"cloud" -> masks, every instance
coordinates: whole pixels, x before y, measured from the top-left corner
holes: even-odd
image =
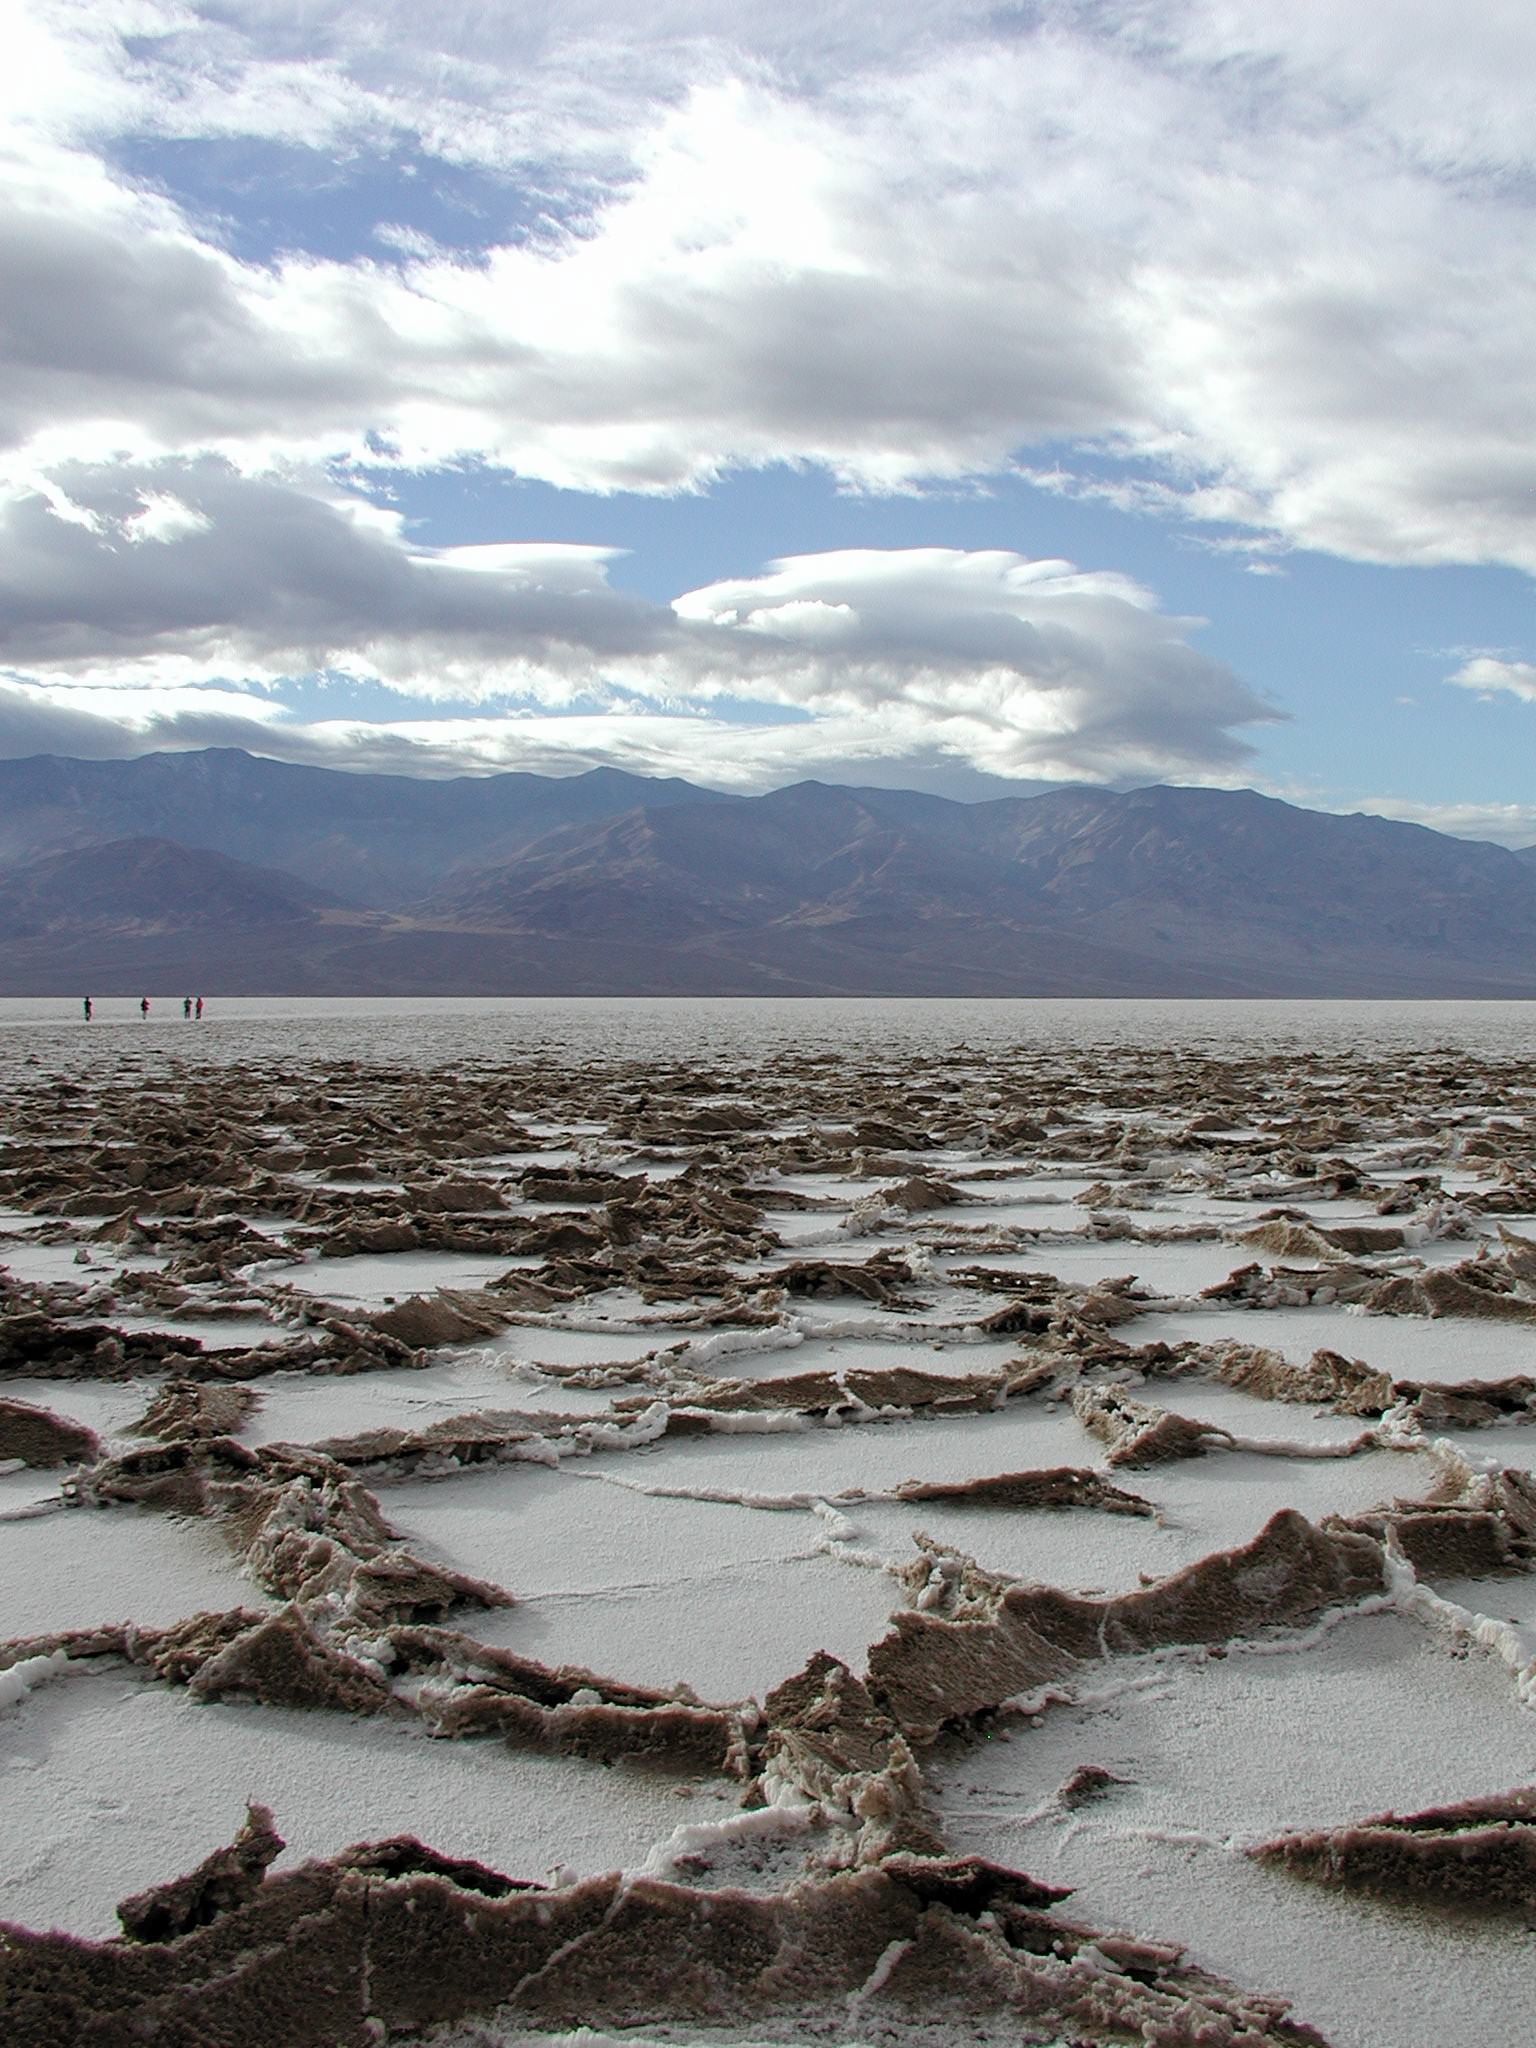
[[[755,692],[823,713],[869,717],[944,745],[946,750],[990,771],[1115,779],[1127,775],[1212,774],[1233,769],[1252,753],[1231,728],[1278,717],[1225,667],[1190,648],[1187,635],[1200,622],[1161,615],[1149,594],[1123,576],[1080,572],[1064,561],[1029,561],[1009,551],[902,550],[856,550],[793,558],[773,564],[766,576],[716,584],[674,601],[680,618],[764,650],[749,671]]]
[[[1142,507],[1370,562],[1507,562],[1536,571],[1536,448],[1510,425],[1529,416],[1533,390],[1528,16],[1499,3],[1448,23],[1436,0],[1406,0],[1388,24],[1368,9],[1261,9],[1247,0],[1149,7],[1042,4],[1008,33],[979,5],[882,13],[673,4],[638,35],[613,5],[521,10],[226,6],[52,0],[35,35],[40,82],[0,184],[0,257],[17,283],[0,314],[0,429],[17,473],[119,449],[137,459],[218,449],[245,468],[391,452],[408,465],[478,460],[577,490],[696,490],[730,467],[815,462],[855,489],[901,489],[1004,472],[1030,450],[1085,488],[1118,488],[1102,458],[1136,458]],[[113,175],[92,150],[142,135],[247,136],[379,156],[406,149],[482,166],[548,196],[550,224],[461,257],[416,241],[386,260],[240,262],[220,246],[217,222]]]
[[[281,752],[280,708],[234,691],[181,689],[129,690],[67,689],[0,679],[0,760],[47,754],[84,759],[127,758],[160,748],[179,749],[237,746],[259,753]]]
[[[743,700],[781,708],[821,737],[774,738],[774,747],[830,747],[847,758],[941,754],[993,774],[1073,778],[1223,775],[1249,756],[1239,729],[1280,715],[1188,642],[1197,622],[1161,614],[1152,596],[1124,577],[1000,551],[855,551],[787,558],[761,575],[684,594],[668,607],[614,588],[607,576],[615,556],[600,546],[519,543],[436,549],[413,544],[397,518],[319,483],[248,476],[209,457],[150,465],[60,466],[47,491],[19,488],[0,501],[0,663],[16,680],[110,709],[114,692],[139,691],[129,717],[151,716],[160,692],[195,692],[176,712],[271,718],[273,701],[240,692],[316,671],[369,680],[418,699],[524,708],[696,710]]]
[[[1536,702],[1536,664],[1520,661],[1513,661],[1479,654],[1469,659],[1447,679],[1452,684],[1483,693],[1506,693],[1531,702]]]
[[[145,131],[183,138],[255,137],[333,151],[406,142],[447,160],[498,168],[623,163],[658,106],[674,103],[701,80],[762,68],[813,91],[870,68],[897,64],[989,27],[995,12],[990,0],[950,0],[939,10],[921,0],[890,0],[877,16],[848,0],[762,9],[733,0],[653,0],[638,33],[634,11],[617,0],[562,0],[559,7],[486,8],[481,0],[437,0],[428,12],[411,0],[377,0],[364,12],[347,0],[306,0],[302,8],[260,0],[223,0],[216,8],[177,0],[36,0],[8,8],[7,39],[18,59],[0,103],[11,120],[59,140]]]
[[[1392,6],[1339,8],[1333,0],[1290,0],[1283,12],[1260,0],[1160,0],[1155,10],[1140,5],[1124,10],[1123,34],[1166,38],[1170,27],[1181,54],[1203,64],[1245,67],[1273,91],[1278,70],[1284,91],[1384,139],[1421,165],[1443,173],[1508,172],[1532,161],[1531,125],[1519,115],[1519,72],[1531,59],[1531,20],[1522,0],[1480,0],[1475,19],[1458,15],[1437,0],[1392,0]]]
[[[595,714],[496,711],[451,717],[325,718],[298,723],[257,699],[204,705],[190,692],[144,693],[135,701],[105,690],[60,692],[57,686],[0,684],[0,760],[47,754],[86,759],[132,758],[152,751],[236,747],[264,757],[359,772],[393,773],[440,778],[517,770],[560,777],[607,765],[650,777],[681,776],[709,787],[754,794],[810,777],[822,780],[928,790],[963,800],[1028,792],[1046,785],[1036,779],[995,778],[931,746],[902,749],[892,735],[864,720],[831,718],[792,724],[729,720],[703,713],[643,709]]]
[[[1030,220],[1006,205],[992,225],[999,247],[978,247],[973,169],[947,201],[894,165],[922,141],[876,112],[879,135],[859,135],[769,90],[729,84],[696,91],[648,137],[642,168],[575,232],[492,248],[478,260],[241,263],[199,235],[168,201],[125,188],[76,151],[11,156],[0,193],[0,258],[14,291],[0,337],[6,371],[0,437],[34,467],[108,446],[140,458],[213,447],[256,467],[279,455],[337,459],[385,452],[418,467],[471,457],[575,489],[677,490],[705,484],[724,467],[810,459],[866,486],[995,469],[1016,439],[1106,431],[1122,419],[1131,367],[1105,263],[1054,206]]]
[[[1360,797],[1349,809],[1425,826],[1458,838],[1496,843],[1516,850],[1536,844],[1536,804],[1467,801],[1434,803],[1394,797]],[[1341,810],[1341,804],[1326,807]]]
[[[0,683],[0,758],[12,759],[42,754],[55,754],[75,758],[117,758],[144,750],[119,718],[105,718],[42,691]]]
[[[641,658],[659,652],[676,633],[670,613],[607,587],[604,549],[544,544],[419,550],[402,538],[399,520],[358,497],[266,476],[245,477],[220,459],[153,465],[64,465],[52,472],[50,494],[21,487],[0,503],[0,662],[14,671],[70,677],[82,683],[199,682],[222,676],[264,683],[329,668],[432,696],[473,696],[526,688],[560,701],[606,659]],[[144,533],[145,507],[175,506]]]
[[[441,778],[518,771],[561,777],[607,766],[650,777],[681,777],[706,787],[753,795],[807,779],[861,786],[920,790],[962,801],[1031,794],[1060,784],[1066,778],[997,776],[913,735],[905,739],[863,719],[830,717],[799,723],[728,720],[705,713],[644,708],[599,714],[494,711],[453,717],[327,718],[298,723],[249,705],[249,715],[167,703],[130,718],[106,693],[92,693],[93,710],[82,710],[45,688],[0,685],[0,760],[51,752],[76,759],[134,758],[149,752],[234,747],[267,758],[344,770]]]

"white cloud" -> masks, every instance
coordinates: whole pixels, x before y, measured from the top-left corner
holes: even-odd
[[[1362,796],[1347,808],[1428,827],[1455,837],[1497,843],[1516,850],[1536,844],[1536,804],[1468,801],[1458,802],[1424,802],[1396,797]],[[1344,809],[1343,804],[1329,804],[1328,809]]]
[[[1505,693],[1536,703],[1536,664],[1480,655],[1469,659],[1447,679],[1452,684],[1482,693]]]
[[[760,577],[717,584],[675,600],[679,617],[722,633],[734,655],[745,637],[766,650],[749,672],[755,693],[822,713],[873,718],[941,743],[949,751],[993,772],[1119,778],[1127,775],[1212,774],[1238,766],[1250,753],[1231,728],[1280,715],[1257,700],[1224,665],[1197,654],[1187,637],[1199,622],[1162,615],[1150,595],[1122,575],[1078,572],[1069,562],[1027,560],[1008,551],[856,550],[786,559]]]
[[[0,0],[0,665],[0,748],[122,751],[222,741],[429,772],[611,760],[743,788],[802,773],[1230,779],[1267,708],[1133,584],[1003,552],[804,555],[660,606],[626,595],[604,547],[428,548],[355,488],[356,463],[483,464],[582,491],[698,491],[735,466],[819,464],[852,490],[908,490],[1005,473],[1199,527],[1270,577],[1297,547],[1384,563],[1507,562],[1536,574],[1534,130],[1528,116],[1536,24],[1523,0],[1338,7],[1337,0],[1046,0],[1004,11],[984,0],[821,1],[655,0],[643,21],[613,0],[499,9],[453,0]],[[118,144],[272,142],[376,181],[381,217],[357,220],[355,260],[240,260],[232,188],[165,194],[124,174]],[[487,208],[470,251],[390,213],[405,175],[468,166]],[[402,700],[399,720],[296,722],[271,686],[319,668],[383,683]],[[1536,665],[1478,647],[1453,651],[1458,687],[1536,701]],[[1519,807],[1421,807],[1425,822],[1486,815],[1519,844]],[[411,716],[410,696],[486,708],[454,719]],[[787,714],[747,722],[741,698]]]
[[[140,491],[140,511],[124,518],[119,525],[122,536],[132,544],[167,543],[191,533],[208,530],[211,523],[205,514],[168,492]]]
[[[51,752],[75,758],[130,758],[151,751],[235,746],[261,756],[348,770],[444,777],[516,770],[558,776],[606,766],[654,777],[680,776],[705,786],[753,795],[804,779],[893,788],[913,788],[964,800],[1031,793],[1073,778],[996,776],[927,741],[918,725],[895,729],[862,718],[829,716],[792,724],[723,718],[696,711],[643,708],[594,714],[499,710],[451,717],[331,718],[294,722],[261,698],[174,690],[140,693],[121,702],[110,692],[0,682],[0,760]]]
[[[815,723],[823,744],[851,757],[941,753],[995,774],[1074,777],[1225,774],[1248,757],[1240,728],[1279,715],[1188,642],[1196,622],[1163,615],[1150,595],[1121,576],[995,551],[857,551],[789,558],[760,576],[686,593],[669,608],[620,591],[607,580],[613,553],[600,547],[526,543],[440,549],[418,547],[378,508],[293,479],[243,476],[226,463],[209,458],[144,467],[71,465],[55,474],[55,499],[23,488],[0,502],[0,661],[18,681],[96,693],[267,683],[328,670],[421,698],[550,707],[705,707],[733,698],[780,706]],[[147,506],[161,506],[154,544],[134,543]]]
[[[1130,35],[1146,30],[1166,48],[1170,29],[1179,49],[1201,63],[1247,66],[1268,92],[1278,89],[1336,119],[1364,126],[1426,166],[1449,173],[1503,171],[1530,164],[1536,145],[1530,122],[1520,115],[1521,74],[1531,59],[1531,17],[1524,0],[1479,0],[1475,11],[1457,11],[1440,0],[1405,0],[1340,7],[1335,0],[1289,0],[1284,9],[1255,0],[1159,0],[1124,10]]]
[[[83,683],[195,682],[226,675],[261,682],[327,668],[379,679],[395,687],[443,697],[532,687],[559,698],[605,658],[642,656],[662,647],[673,629],[667,612],[607,588],[602,548],[548,545],[436,550],[411,548],[393,519],[365,501],[290,480],[243,476],[220,460],[151,465],[69,466],[55,474],[73,516],[61,518],[46,496],[22,487],[0,502],[0,660],[15,671],[69,677]],[[154,546],[139,545],[145,506],[170,502],[178,510],[158,518]]]
[[[1505,561],[1536,570],[1536,451],[1524,432],[1536,385],[1526,338],[1536,325],[1527,80],[1536,37],[1527,12],[1494,2],[1450,23],[1432,0],[1393,9],[1260,8],[1243,0],[1108,9],[1059,1],[1007,35],[980,6],[886,13],[673,4],[638,33],[612,5],[525,9],[141,4],[43,6],[38,91],[0,190],[0,258],[9,268],[0,428],[22,469],[118,447],[138,457],[220,448],[246,465],[349,456],[378,436],[412,464],[472,457],[579,490],[700,488],[726,467],[803,460],[875,489],[998,472],[1031,447],[1094,484],[1093,448],[1138,456],[1140,504],[1374,562]],[[456,261],[421,241],[403,262],[239,264],[167,201],[114,183],[87,146],[119,133],[254,135],[365,151],[406,145],[552,182],[571,229]]]
[[[215,446],[256,465],[276,454],[361,455],[375,436],[412,464],[470,455],[574,489],[675,489],[707,482],[722,466],[806,458],[873,485],[990,468],[1018,437],[1098,431],[1119,421],[1127,363],[1112,320],[1105,264],[1055,212],[994,222],[1010,251],[978,248],[973,169],[951,197],[927,195],[890,161],[919,142],[877,113],[880,134],[860,135],[769,90],[731,84],[696,92],[648,137],[640,177],[611,196],[584,232],[547,243],[500,246],[473,264],[431,257],[402,266],[289,260],[270,271],[240,263],[198,237],[166,201],[123,189],[76,151],[12,156],[0,198],[0,260],[14,281],[0,432],[32,465],[117,447],[138,457]]]
[[[559,776],[606,765],[649,776],[682,776],[707,786],[753,794],[805,778],[928,789],[962,798],[1028,793],[1038,782],[990,777],[932,746],[903,748],[897,737],[866,720],[832,718],[786,724],[726,719],[700,712],[642,709],[594,714],[499,710],[451,717],[323,718],[297,723],[260,695],[170,688],[127,692],[0,680],[0,760],[53,752],[73,758],[128,758],[154,750],[236,746],[262,756],[351,770],[439,777],[517,770]]]
[[[281,706],[254,694],[227,688],[205,688],[168,683],[142,688],[91,688],[33,683],[0,675],[0,760],[48,753],[86,759],[131,757],[159,748],[241,746],[258,753],[281,753],[284,747]]]
[[[559,6],[486,8],[481,0],[374,0],[366,10],[342,0],[46,0],[0,0],[7,45],[21,59],[0,84],[0,104],[9,119],[53,136],[90,138],[131,129],[181,137],[255,136],[331,150],[406,141],[449,160],[486,166],[621,164],[655,111],[700,81],[763,68],[811,91],[873,67],[885,68],[987,28],[996,12],[988,0],[889,0],[877,15],[850,0],[751,8],[736,0],[651,0],[642,27],[622,0],[560,0]]]

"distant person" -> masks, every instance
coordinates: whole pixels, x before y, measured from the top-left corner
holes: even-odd
[[[140,1005],[141,1019],[147,1021],[150,1010],[150,1000],[146,995],[141,1000]]]
[[[190,1020],[192,1016],[193,1004],[191,997],[184,997],[183,1002],[183,1016],[185,1020]]]
[[[88,994],[83,1000],[82,1007],[84,1020],[88,1023],[93,1019],[93,1000]]]
[[[195,1007],[195,1015],[197,1020],[201,1021],[204,1008],[204,1000],[200,995],[196,998]]]

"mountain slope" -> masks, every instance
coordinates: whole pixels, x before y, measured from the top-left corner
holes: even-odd
[[[550,835],[512,862],[482,872],[429,900],[422,914],[454,928],[598,944],[642,938],[786,975],[816,956],[830,986],[869,985],[868,953],[881,959],[893,989],[937,988],[948,975],[1012,990],[1089,975],[1096,993],[1107,983],[1144,991],[1432,987],[1536,982],[1536,897],[1523,864],[1506,851],[1379,819],[1315,814],[1247,792],[1156,788],[1123,795],[1088,789],[972,805],[804,784],[721,811],[684,804]]]
[[[0,876],[0,937],[11,939],[102,933],[147,935],[196,929],[217,932],[315,921],[321,910],[348,908],[336,896],[279,871],[184,847],[165,839],[137,837],[49,855]]]
[[[1530,861],[1505,850],[1382,819],[1314,813],[1245,791],[1072,789],[968,805],[909,792],[801,784],[747,800],[602,771],[561,782],[527,775],[437,785],[263,763],[229,753],[151,757],[143,763],[0,763],[23,806],[0,815],[0,990],[24,993],[148,985],[158,974],[228,993],[394,993],[1536,996],[1536,890]],[[112,823],[133,808],[170,815],[258,850],[256,866],[165,834],[124,840]],[[4,854],[34,831],[76,840],[6,875]]]
[[[509,858],[530,842],[567,823],[608,817],[643,802],[657,809],[672,801],[709,802],[712,794],[679,780],[655,781],[604,768],[564,779],[522,774],[430,780],[394,775],[355,774],[260,759],[236,749],[154,754],[134,760],[83,762],[48,756],[0,762],[0,869],[67,848],[148,835],[280,869],[370,907],[392,907],[429,893],[459,864]]]
[[[1118,796],[1061,791],[1037,800],[1017,844],[1018,857],[1040,878],[1053,918],[1114,943],[1135,943],[1153,926],[1172,944],[1234,943],[1238,936],[1309,953],[1361,946],[1447,954],[1454,958],[1517,957],[1536,937],[1536,899],[1518,860],[1502,848],[1448,838],[1423,827],[1376,818],[1311,812],[1254,793],[1156,787]]]

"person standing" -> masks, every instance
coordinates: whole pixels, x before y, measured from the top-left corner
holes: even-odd
[[[147,1021],[150,1009],[150,1000],[147,995],[141,998],[140,1006],[141,1019]]]
[[[197,1021],[201,1021],[204,1008],[204,1000],[200,994],[196,999],[195,1006],[195,1016]]]
[[[83,1000],[82,1007],[84,1020],[88,1023],[93,1019],[93,1000],[88,994]]]
[[[184,1020],[191,1020],[193,1005],[191,996],[186,996],[183,1000],[183,1014]]]

